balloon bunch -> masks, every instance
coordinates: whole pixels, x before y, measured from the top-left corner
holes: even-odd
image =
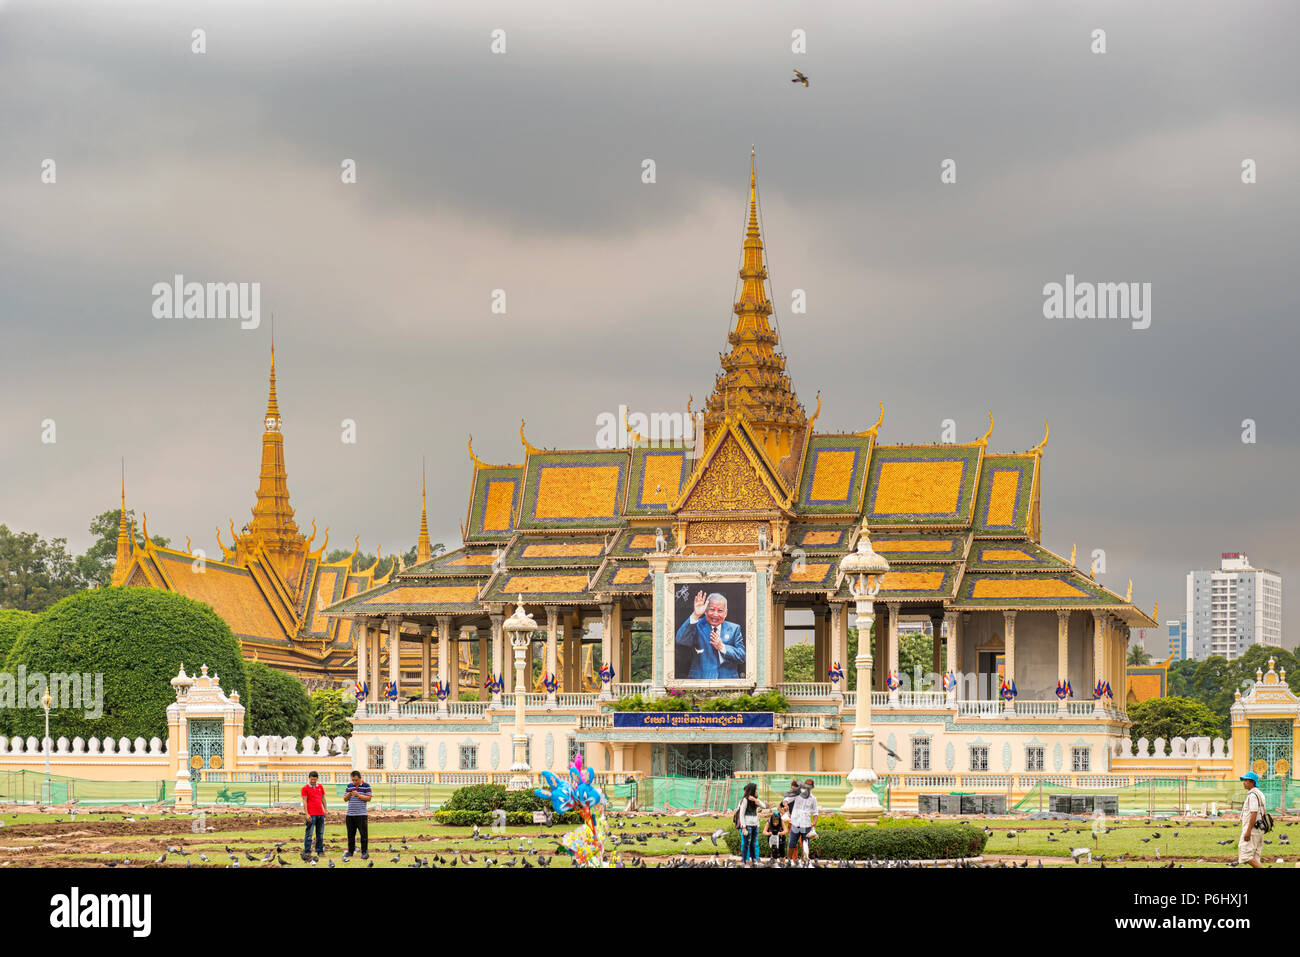
[[[548,787],[536,789],[534,793],[544,801],[549,801],[556,812],[560,814],[575,811],[582,817],[583,824],[560,838],[560,846],[572,855],[578,867],[603,867],[618,866],[616,854],[614,861],[606,861],[603,851],[610,837],[604,815],[605,796],[594,786],[595,772],[589,767],[584,769],[582,756],[578,753],[569,766],[569,780],[562,780],[545,770],[541,775]]]
[[[843,680],[845,674],[837,661],[828,669],[827,674],[830,681],[836,684]]]

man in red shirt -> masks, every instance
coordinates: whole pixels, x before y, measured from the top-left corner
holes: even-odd
[[[304,813],[306,817],[303,852],[302,860],[315,859],[324,852],[324,826],[327,809],[324,788],[320,785],[318,773],[312,770],[308,777],[308,782],[301,790]],[[311,855],[313,829],[315,829],[315,856]]]

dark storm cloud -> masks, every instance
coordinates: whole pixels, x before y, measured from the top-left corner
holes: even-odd
[[[1236,548],[1288,575],[1300,566],[1289,477],[1300,465],[1293,373],[1297,296],[1290,278],[1300,203],[1293,4],[916,4],[891,8],[563,5],[247,5],[10,3],[0,8],[0,203],[0,308],[6,337],[4,431],[3,521],[84,542],[85,521],[114,501],[118,455],[126,454],[133,501],[165,535],[209,544],[213,524],[242,519],[252,501],[269,331],[151,319],[146,291],[161,278],[259,280],[276,315],[290,484],[300,519],[332,524],[334,541],[407,546],[414,539],[420,457],[430,458],[430,522],[450,544],[466,503],[466,432],[486,459],[519,459],[518,417],[539,446],[591,445],[597,413],[617,408],[676,409],[708,393],[726,337],[751,141],[756,143],[775,301],[793,379],[807,405],[821,388],[826,429],[863,429],[886,400],[885,441],[935,441],[946,418],[969,440],[996,414],[993,448],[1028,448],[1053,423],[1044,469],[1044,543],[1057,550],[1106,548],[1112,588],[1181,615],[1183,573]],[[1153,283],[1153,326],[1043,320],[1041,288],[1070,272],[1085,280]],[[488,293],[499,286],[511,295],[508,319],[487,315]],[[42,158],[58,158],[59,185],[39,185]],[[358,186],[337,183],[343,157],[359,162]],[[40,446],[38,422],[57,419],[60,443]],[[789,315],[790,289],[808,290],[809,314]],[[1259,185],[1239,184],[1242,158],[1260,162]],[[808,56],[788,52],[792,28],[808,30]],[[1241,419],[1259,421],[1259,445],[1241,445]],[[1088,53],[1093,28],[1106,28],[1110,53]],[[358,446],[338,441],[343,418],[359,422]],[[208,54],[188,52],[193,27],[208,30]],[[508,55],[490,55],[489,32],[507,30]],[[939,184],[939,162],[957,160],[958,184]],[[658,184],[639,183],[642,159],[657,161]],[[812,76],[807,90],[787,82],[793,65]]]

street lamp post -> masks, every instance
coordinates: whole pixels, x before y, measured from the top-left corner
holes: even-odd
[[[849,821],[868,822],[876,820],[882,813],[880,802],[872,788],[877,778],[872,766],[872,748],[874,737],[871,727],[871,632],[874,621],[874,599],[881,587],[881,578],[889,569],[888,561],[873,551],[864,523],[857,544],[856,551],[844,557],[840,565],[841,571],[849,581],[856,608],[858,635],[858,648],[855,663],[857,678],[855,720],[851,738],[853,745],[853,765],[848,777],[851,789],[841,808],[841,812]]]
[[[42,799],[42,803],[49,804],[52,796],[51,789],[50,752],[51,742],[49,729],[51,697],[47,686],[42,699],[44,711],[44,733],[43,748],[45,752],[45,778]]]
[[[513,760],[511,766],[510,790],[526,790],[532,786],[529,763],[525,754],[527,739],[524,728],[524,714],[526,686],[524,675],[526,653],[530,650],[533,635],[539,627],[533,616],[525,613],[522,604],[522,595],[518,595],[516,611],[505,621],[503,627],[514,651],[516,676],[514,693],[515,713],[515,723],[512,738]]]

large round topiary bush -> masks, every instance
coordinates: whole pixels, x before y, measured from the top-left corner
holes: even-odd
[[[150,588],[106,587],[72,594],[44,611],[20,634],[9,655],[5,670],[14,675],[24,665],[30,688],[32,675],[82,675],[86,699],[93,696],[96,675],[102,675],[102,714],[88,716],[86,707],[61,708],[56,700],[51,709],[51,737],[167,737],[166,707],[176,699],[169,683],[183,663],[192,676],[205,663],[228,695],[233,690],[246,691],[246,676],[239,646],[228,625],[207,605],[179,595]],[[8,731],[13,735],[43,735],[44,715],[40,705],[11,709]],[[20,687],[26,703],[41,694]]]
[[[3,666],[8,654],[19,637],[38,616],[34,613],[20,610],[6,609],[0,609],[0,666]]]
[[[246,706],[245,734],[253,736],[271,735],[280,736],[292,736],[300,740],[308,734],[311,726],[311,707],[305,688],[297,678],[273,668],[261,662],[247,661],[245,665],[249,689],[242,702]]]

